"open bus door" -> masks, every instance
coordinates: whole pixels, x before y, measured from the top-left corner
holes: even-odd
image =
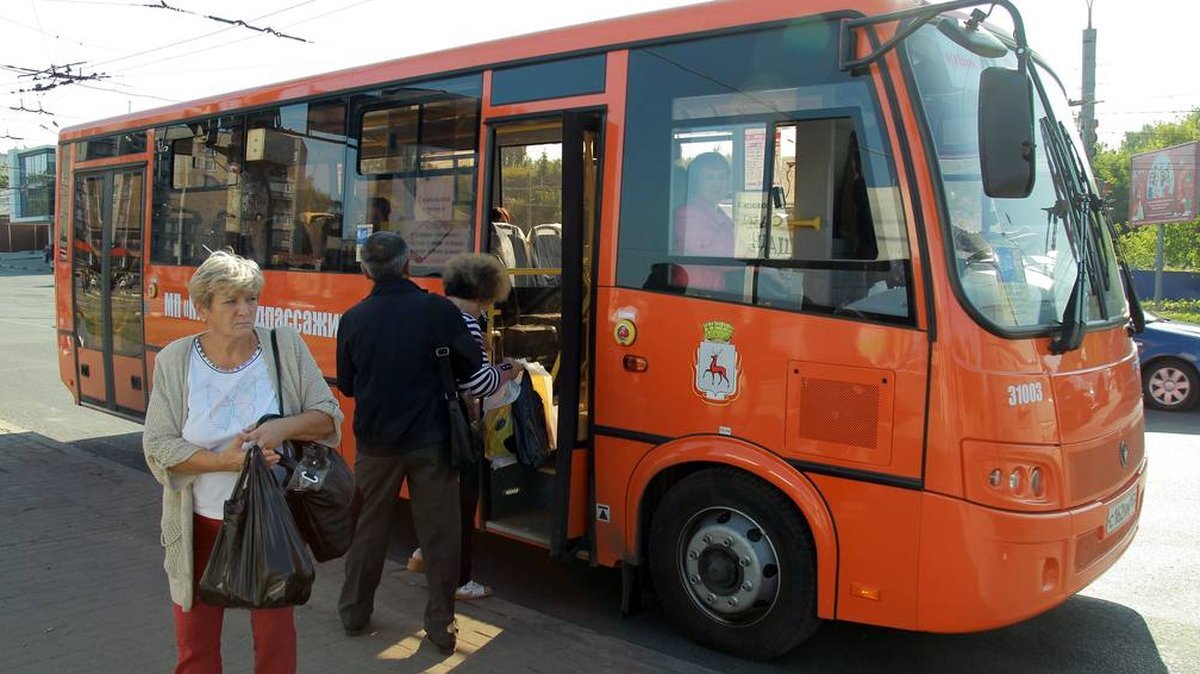
[[[508,301],[499,306],[489,326],[492,358],[520,358],[539,365],[550,375],[548,417],[555,450],[545,465],[534,471],[501,452],[492,451],[483,478],[483,517],[485,529],[547,546],[553,555],[587,552],[590,488],[590,342],[592,330],[593,261],[599,185],[601,113],[566,111],[533,118],[489,123],[489,206],[508,209],[513,221],[489,223],[486,248],[509,267],[514,287]]]
[[[145,168],[138,166],[76,173],[74,177],[73,243],[70,247],[72,278],[76,372],[81,403],[132,416],[144,415],[149,397],[143,347],[142,257],[145,180]]]

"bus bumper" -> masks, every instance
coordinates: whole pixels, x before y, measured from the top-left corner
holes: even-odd
[[[917,630],[936,632],[970,632],[1006,626],[1045,612],[1080,591],[1115,563],[1132,542],[1138,528],[1146,475],[1145,459],[1131,479],[1104,499],[1071,510],[1048,513],[1022,513],[1000,510],[928,492],[923,496]],[[1131,515],[1109,533],[1108,519],[1120,520],[1131,499],[1136,504]]]

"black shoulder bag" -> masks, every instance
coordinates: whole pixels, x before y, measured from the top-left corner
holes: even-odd
[[[286,441],[289,452],[280,452],[284,457],[281,461],[292,471],[286,487],[287,502],[302,538],[309,546],[315,559],[323,562],[340,557],[347,552],[352,541],[361,504],[361,494],[356,485],[355,478],[346,461],[336,449],[317,442]],[[284,416],[281,365],[276,332],[273,328],[271,335],[280,408],[280,416]]]
[[[438,365],[442,391],[448,414],[449,450],[448,464],[453,468],[461,468],[471,464],[479,458],[473,438],[473,434],[461,399],[458,393],[449,360],[450,348],[445,346],[435,348],[435,355]]]

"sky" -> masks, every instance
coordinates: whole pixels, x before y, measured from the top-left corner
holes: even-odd
[[[602,0],[594,3],[559,0],[446,1],[402,0],[4,0],[0,6],[0,151],[56,142],[57,128],[313,74],[552,28],[686,4],[705,5],[691,0]],[[1191,76],[1194,33],[1200,14],[1200,3],[1187,0],[1093,0],[1093,24],[1098,30],[1097,111],[1100,141],[1115,147],[1126,132],[1151,122],[1172,119],[1200,105],[1200,79]],[[1088,0],[1014,0],[1025,19],[1030,44],[1049,61],[1064,81],[1070,98],[1080,98],[1082,31],[1087,24]],[[19,69],[39,70],[73,63],[72,74],[105,76],[40,93],[28,91],[32,82]],[[209,19],[206,14],[280,32],[283,37]]]

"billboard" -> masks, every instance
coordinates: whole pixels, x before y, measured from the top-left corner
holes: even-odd
[[[1196,173],[1197,162],[1200,157],[1200,143],[1193,142],[1185,144],[1131,156],[1132,163],[1130,180],[1129,223],[1134,226],[1194,221],[1196,217],[1197,188]]]

